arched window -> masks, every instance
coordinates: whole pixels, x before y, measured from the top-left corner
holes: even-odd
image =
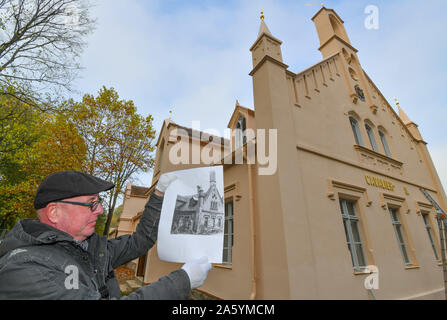
[[[246,119],[242,115],[240,116],[239,117],[236,126],[235,146],[236,150],[237,149],[243,146],[246,142]]]
[[[363,146],[364,146],[364,144],[362,136],[358,122],[354,117],[350,116],[349,118],[352,129],[354,136],[356,144]]]
[[[384,149],[386,154],[388,157],[392,157],[389,146],[387,142],[385,133],[383,131],[379,130],[379,135]]]
[[[368,136],[372,148],[375,152],[379,152],[379,150],[375,139],[374,132],[370,125],[366,123],[365,122],[365,126]]]

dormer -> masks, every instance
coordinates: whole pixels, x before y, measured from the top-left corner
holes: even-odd
[[[234,111],[230,120],[227,127],[232,130],[232,144],[236,150],[246,144],[248,140],[255,138],[256,131],[255,112],[252,110],[244,107],[240,105],[236,99],[236,105]]]

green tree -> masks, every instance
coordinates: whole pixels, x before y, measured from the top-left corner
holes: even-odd
[[[29,105],[25,104],[10,96],[0,96],[0,229],[11,228],[18,219],[35,217],[35,211],[33,207],[34,196],[38,186],[43,179],[50,174],[58,171],[74,169],[81,170],[86,157],[86,151],[84,142],[77,132],[75,127],[62,116],[39,112]]]
[[[114,183],[116,187],[108,192],[107,203],[105,210],[107,217],[103,233],[107,235],[119,195],[123,194],[126,183],[137,173],[146,172],[153,167],[154,161],[153,156],[155,132],[152,123],[153,119],[151,115],[145,118],[138,114],[133,101],[120,100],[117,92],[112,88],[101,87],[97,97],[87,94],[83,98],[81,102],[68,101],[64,107],[67,111],[66,115],[84,140],[87,150],[84,171]]]

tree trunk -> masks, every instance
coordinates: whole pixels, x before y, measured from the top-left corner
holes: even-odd
[[[108,235],[109,231],[112,218],[113,218],[114,208],[115,210],[116,201],[118,194],[118,189],[117,191],[118,185],[112,193],[111,196],[112,203],[110,204],[109,205],[108,214],[105,227],[104,228],[103,235],[109,236]],[[113,197],[113,201],[112,199]]]

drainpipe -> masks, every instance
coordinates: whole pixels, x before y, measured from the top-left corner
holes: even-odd
[[[248,171],[249,193],[250,219],[251,246],[251,254],[252,276],[252,292],[250,296],[250,300],[255,300],[257,296],[257,288],[256,278],[257,276],[256,271],[256,267],[255,244],[256,246],[255,239],[256,239],[254,222],[255,224],[254,214],[255,216],[254,207],[254,201],[253,178],[252,171],[253,165],[248,163]]]

